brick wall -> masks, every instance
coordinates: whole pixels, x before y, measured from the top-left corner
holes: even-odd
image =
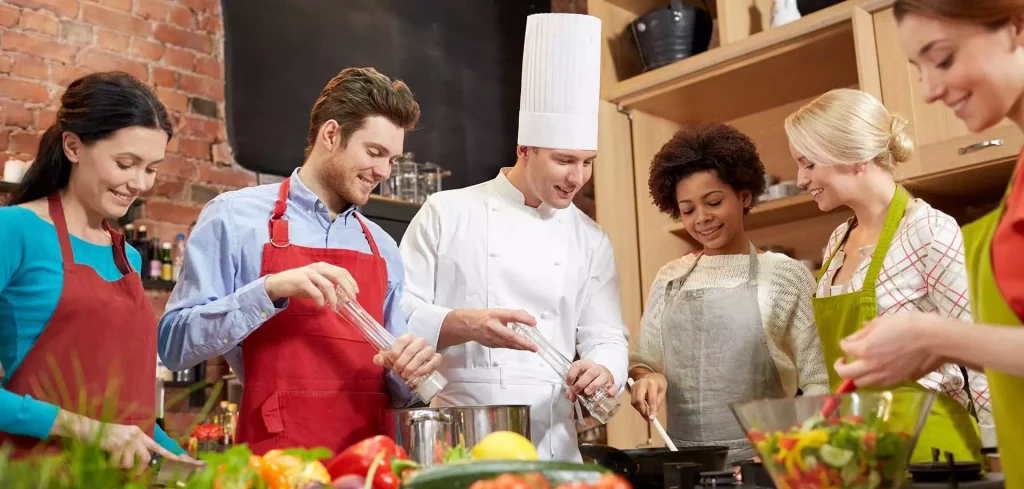
[[[170,111],[176,134],[169,145],[167,159],[161,166],[154,189],[146,195],[139,222],[147,224],[151,234],[170,241],[178,232],[185,232],[204,204],[223,190],[255,184],[256,176],[234,164],[227,140],[224,118],[223,28],[219,0],[0,0],[0,152],[7,158],[32,159],[41,134],[53,121],[65,86],[75,78],[92,71],[124,70],[151,84]],[[162,310],[164,294],[156,294],[155,305]]]

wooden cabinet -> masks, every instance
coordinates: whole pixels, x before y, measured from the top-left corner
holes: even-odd
[[[911,120],[911,134],[917,146],[913,159],[898,168],[900,178],[912,191],[960,220],[1001,195],[1024,137],[1017,127],[1007,122],[980,134],[972,134],[944,104],[926,105],[915,70],[899,48],[891,0],[847,0],[777,28],[769,26],[771,0],[706,0],[715,21],[720,46],[641,74],[628,28],[637,17],[669,3],[663,0],[588,0],[589,14],[601,17],[603,34],[600,157],[594,173],[597,220],[611,236],[621,277],[624,316],[634,340],[651,283],[659,269],[667,262],[697,247],[681,226],[659,211],[653,203],[648,188],[649,165],[654,155],[679,127],[705,121],[721,121],[735,126],[754,140],[767,171],[783,180],[795,179],[797,168],[790,155],[782,122],[792,111],[834,87],[859,88],[879,98],[891,110]],[[757,246],[782,246],[796,258],[821,263],[822,250],[832,229],[853,214],[846,208],[823,214],[806,194],[759,205],[745,219],[750,238]],[[648,442],[646,424],[632,408],[625,405],[609,425],[609,445],[631,448]],[[702,5],[702,0],[686,0],[689,5]]]

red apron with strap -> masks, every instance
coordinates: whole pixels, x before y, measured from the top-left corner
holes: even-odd
[[[254,454],[261,455],[274,448],[326,447],[336,454],[362,439],[383,433],[382,415],[391,405],[391,398],[386,388],[384,370],[371,361],[377,351],[354,326],[328,307],[318,307],[312,299],[290,298],[288,307],[256,329],[241,343],[245,377],[236,436],[236,443],[247,443]],[[285,215],[291,179],[285,179],[281,186],[270,222],[270,240],[263,248],[261,276],[285,271],[318,262],[323,262],[347,269],[357,283],[360,291],[357,300],[374,319],[383,324],[383,310],[387,287],[387,267],[364,221],[356,214],[372,253],[343,249],[303,247],[290,243]]]
[[[155,370],[157,363],[157,318],[143,287],[140,276],[130,266],[125,251],[125,237],[103,222],[104,229],[111,235],[115,263],[124,277],[112,282],[107,281],[92,268],[75,262],[60,196],[55,194],[48,197],[50,215],[59,240],[63,265],[63,284],[57,307],[42,332],[12,376],[6,387],[9,391],[55,404],[65,410],[106,422],[139,426],[152,438],[155,421]],[[13,443],[16,456],[57,451],[63,447],[58,439],[43,440],[0,433],[0,444]]]

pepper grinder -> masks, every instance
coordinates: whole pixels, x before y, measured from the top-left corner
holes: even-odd
[[[538,347],[538,353],[558,374],[564,382],[570,370],[571,362],[555,349],[537,329],[517,323],[509,323],[509,327],[515,332],[535,343]],[[605,389],[600,389],[594,394],[589,396],[583,393],[578,394],[577,397],[595,419],[604,424],[608,423],[621,406],[618,398],[609,396]]]

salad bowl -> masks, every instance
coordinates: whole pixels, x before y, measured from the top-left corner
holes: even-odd
[[[937,395],[935,391],[920,389],[901,389],[880,391],[859,391],[848,394],[761,400],[733,403],[730,407],[778,489],[808,489],[827,488],[850,489],[898,489],[905,480],[905,468]],[[821,411],[829,399],[838,399],[838,406],[827,419]]]

